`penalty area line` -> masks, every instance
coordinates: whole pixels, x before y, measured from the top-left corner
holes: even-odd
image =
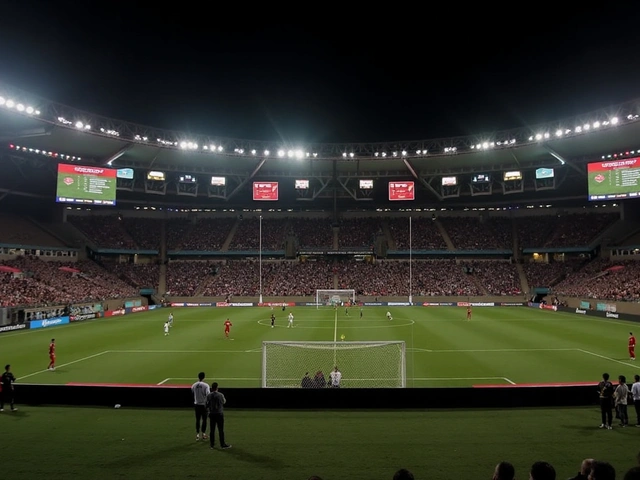
[[[625,362],[609,357],[602,355],[589,351],[581,349],[576,349],[576,351],[582,352],[582,353],[600,358],[606,360],[627,366],[634,367],[636,367],[636,365],[631,363]]]
[[[159,386],[164,384],[170,380],[171,380],[171,378],[167,378],[158,383],[156,384]]]
[[[104,351],[99,353],[85,357],[57,366],[56,369],[74,364],[104,355],[105,354],[110,353],[110,351]],[[51,371],[47,369],[45,369],[17,378],[17,380],[21,380],[27,378],[49,371]]]

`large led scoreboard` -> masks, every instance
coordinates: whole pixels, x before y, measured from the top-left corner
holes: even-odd
[[[388,194],[389,201],[415,200],[415,185],[413,181],[408,181],[404,182],[389,182],[388,187]]]
[[[633,158],[590,163],[587,166],[588,182],[588,197],[590,201],[640,197],[640,157]]]

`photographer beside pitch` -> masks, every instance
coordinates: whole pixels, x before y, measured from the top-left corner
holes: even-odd
[[[209,414],[210,424],[210,448],[214,450],[215,444],[215,433],[216,427],[218,428],[220,444],[222,449],[227,449],[232,447],[225,442],[224,421],[224,406],[226,403],[226,398],[222,393],[218,391],[218,383],[214,382],[211,386],[211,392],[208,394],[206,403]]]

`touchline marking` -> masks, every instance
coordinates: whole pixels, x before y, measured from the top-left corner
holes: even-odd
[[[412,349],[417,352],[440,353],[470,353],[477,352],[481,353],[483,352],[487,353],[514,352],[548,352],[559,351],[557,352],[566,351],[579,351],[579,349],[573,348],[533,348],[529,349],[526,348],[522,349],[454,349],[438,350],[416,349]]]
[[[503,377],[503,381],[504,380],[512,385],[516,385],[517,384],[509,379],[510,378]]]
[[[631,363],[625,362],[618,360],[592,352],[586,350],[580,349],[574,349],[577,351],[593,356],[617,363],[627,366],[636,367],[636,365]]]
[[[164,353],[187,354],[217,353],[246,353],[261,352],[261,349],[256,349],[254,350],[192,350],[188,351],[166,350],[110,350],[109,353],[130,353],[134,354],[141,353]]]
[[[234,377],[224,378],[215,377],[216,380],[229,381],[253,381],[262,380],[259,377],[253,378]],[[161,385],[165,383],[170,380],[180,380],[178,381],[187,380],[195,380],[191,377],[189,378],[183,377],[169,377],[156,385]],[[299,379],[285,379],[288,380],[301,380]]]
[[[104,351],[99,353],[78,359],[78,360],[73,361],[57,366],[56,368],[64,367],[70,365],[84,361],[103,355],[112,352],[110,351]],[[49,371],[48,368],[44,370],[39,371],[20,377],[16,380],[21,380],[27,378]]]

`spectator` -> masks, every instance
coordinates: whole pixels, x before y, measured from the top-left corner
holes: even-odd
[[[594,461],[592,465],[589,480],[615,480],[615,471],[614,467],[610,464],[606,462],[598,461]]]
[[[530,480],[556,480],[556,472],[554,468],[551,464],[542,461],[538,461],[533,464],[530,471]]]
[[[405,469],[401,469],[397,471],[396,471],[393,477],[393,480],[414,480],[414,476],[409,470]]]
[[[592,465],[594,461],[593,459],[584,459],[581,465],[580,470],[577,475],[568,480],[588,480]]]
[[[511,463],[503,461],[496,465],[493,476],[493,480],[515,480],[515,471],[514,467]]]

